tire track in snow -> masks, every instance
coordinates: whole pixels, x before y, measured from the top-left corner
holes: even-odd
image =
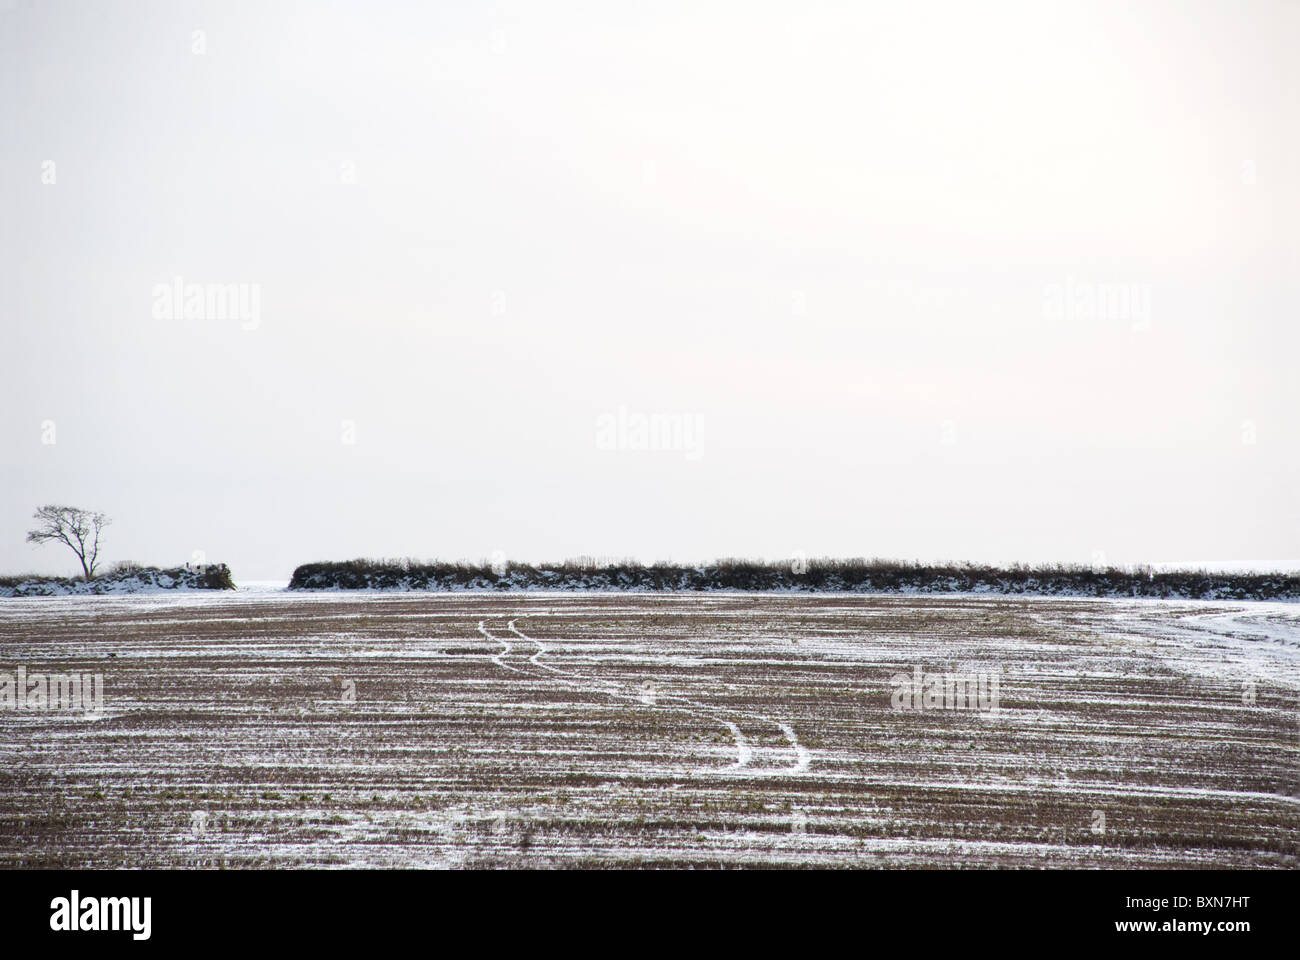
[[[730,710],[734,716],[776,726],[787,740],[794,753],[794,761],[789,767],[766,771],[748,770],[749,775],[768,775],[802,773],[809,769],[812,757],[810,751],[800,744],[792,725],[769,716]],[[687,704],[695,709],[698,713],[726,726],[736,739],[739,759],[732,769],[747,767],[753,754],[737,725],[715,714],[716,707],[675,694],[661,694],[661,698]],[[541,642],[519,630],[515,625],[518,620],[510,620],[507,627],[521,639],[537,644],[538,650],[529,660],[537,665],[552,672],[620,688],[616,683],[559,670],[541,662],[539,658],[546,652]]]
[[[728,767],[709,772],[726,772],[747,767],[752,758],[753,752],[738,726],[711,713],[705,705],[691,705],[702,709],[661,705],[656,702],[647,702],[641,694],[628,692],[623,685],[616,682],[563,670],[541,662],[540,658],[546,651],[544,643],[519,631],[515,625],[516,620],[510,620],[506,627],[522,640],[535,644],[538,649],[529,659],[530,663],[559,677],[570,686],[590,692],[591,686],[585,687],[581,684],[594,684],[601,688],[599,692],[617,699],[626,700],[642,705],[704,718],[727,728],[735,740],[737,751],[737,761]]]
[[[747,767],[752,758],[752,751],[737,725],[728,721],[718,721],[723,723],[731,732],[736,742],[738,758],[732,769]]]
[[[800,744],[792,727],[785,723],[774,721],[790,743],[795,753],[796,762],[787,772],[794,773],[807,771],[811,762],[810,752]]]
[[[490,641],[503,644],[504,650],[500,653],[491,657],[493,662],[502,667],[516,673],[524,673],[521,670],[504,662],[502,657],[507,656],[512,652],[511,644],[505,639],[496,637],[486,629],[484,620],[480,620],[478,624],[478,631],[484,635]]]

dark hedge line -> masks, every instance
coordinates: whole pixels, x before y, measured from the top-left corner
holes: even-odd
[[[97,576],[89,581],[82,578],[57,578],[37,576],[0,577],[0,596],[46,596],[50,595],[124,593],[158,589],[195,589],[236,590],[229,567],[224,564],[211,564],[201,568],[176,568],[166,569],[128,565]]]
[[[1181,571],[1154,572],[1146,569],[1063,566],[1015,566],[1007,568],[970,565],[929,565],[880,560],[812,560],[800,565],[728,559],[705,565],[569,562],[536,566],[514,562],[497,568],[484,564],[362,559],[304,564],[295,569],[289,589],[455,590],[771,591],[921,593],[977,592],[1047,595],[1157,597],[1192,599],[1300,600],[1300,574]]]

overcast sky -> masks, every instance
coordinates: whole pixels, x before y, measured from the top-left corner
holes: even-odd
[[[286,578],[298,562],[373,556],[546,560],[586,554],[681,560],[803,554],[985,561],[1213,561],[1300,568],[1300,4],[1292,2],[960,3],[238,3],[0,0],[0,572],[78,570],[68,550],[23,542],[37,505],[65,501],[111,514],[104,558],[171,566],[201,555],[231,564],[236,580]]]

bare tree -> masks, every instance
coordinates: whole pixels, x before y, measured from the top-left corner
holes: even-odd
[[[26,538],[28,542],[39,544],[49,541],[55,541],[63,543],[73,550],[82,564],[86,580],[93,579],[98,560],[99,546],[101,530],[111,522],[105,514],[67,506],[47,505],[39,508],[33,517],[39,522],[37,528],[27,532]]]

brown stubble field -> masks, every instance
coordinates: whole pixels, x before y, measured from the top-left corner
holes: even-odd
[[[946,596],[263,594],[0,600],[0,671],[103,673],[104,714],[0,709],[0,867],[942,867],[1283,867],[1300,864],[1300,610],[1294,605]],[[999,676],[997,710],[894,710],[891,678],[915,669]]]

